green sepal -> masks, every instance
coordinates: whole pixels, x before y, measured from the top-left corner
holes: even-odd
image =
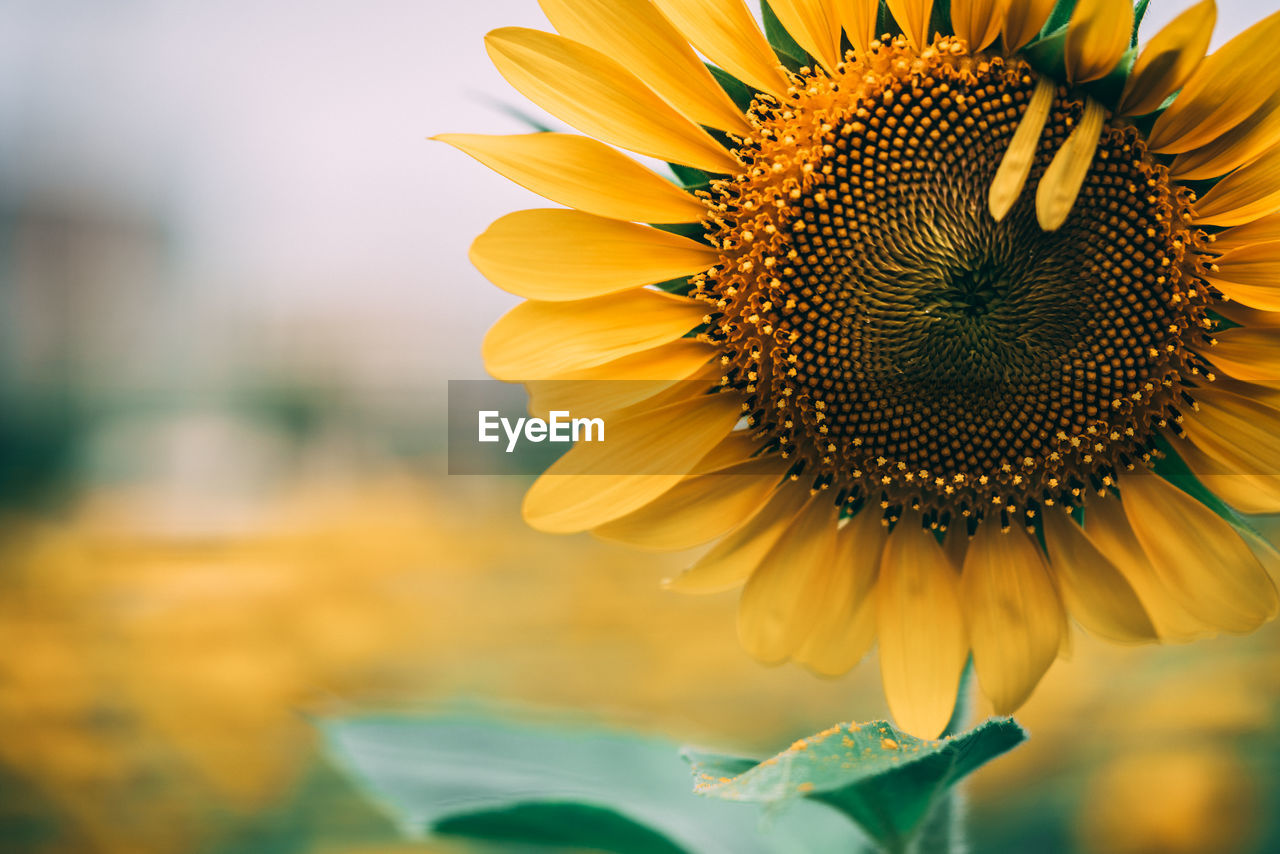
[[[1131,39],[1131,46],[1136,46],[1138,42],[1138,35],[1140,26],[1144,19],[1149,5],[1149,0],[1139,0],[1135,8],[1134,21],[1133,29]]]
[[[738,109],[745,113],[749,110],[756,95],[756,91],[729,73],[710,63],[705,63],[708,70],[716,81],[729,97]]]
[[[1243,326],[1243,324],[1236,322],[1217,312],[1211,310],[1206,313],[1210,319],[1214,321],[1215,325],[1215,331],[1222,331]]]
[[[1077,4],[1077,0],[1058,0],[1047,21],[1041,33],[1052,33],[1061,28],[1065,28]]]
[[[890,37],[903,34],[900,26],[889,10],[885,0],[881,0],[877,14],[877,20],[876,33],[877,39],[887,33]]]
[[[689,278],[679,278],[657,283],[652,287],[665,292],[681,296],[687,296],[694,290],[694,286]]]
[[[1065,50],[1066,26],[1061,26],[1033,41],[1021,49],[1021,53],[1034,70],[1052,80],[1062,81],[1066,79]]]
[[[1010,718],[994,718],[965,733],[933,741],[914,738],[884,720],[863,724],[842,724],[796,743],[789,750],[761,762],[746,759],[685,751],[692,768],[698,794],[735,801],[780,805],[805,799],[815,800],[841,812],[888,852],[905,851],[950,787],[988,761],[1012,749],[1027,738],[1024,730]]]
[[[951,0],[935,0],[931,14],[929,32],[930,38],[935,32],[944,35],[954,35],[954,27],[951,20],[950,13]]]
[[[695,168],[668,161],[668,165],[683,189],[690,190],[708,187],[712,177],[711,174]]]
[[[811,56],[796,42],[777,17],[768,0],[760,0],[760,5],[766,38],[781,63],[791,72],[798,72],[801,67],[808,66],[813,67],[815,63]]]
[[[1113,111],[1118,108],[1120,99],[1136,58],[1137,48],[1130,47],[1123,55],[1115,67],[1106,76],[1083,85],[1083,89],[1092,98]]]
[[[706,230],[701,223],[664,223],[662,224],[650,224],[656,229],[687,238],[709,246],[711,245],[707,237]]]

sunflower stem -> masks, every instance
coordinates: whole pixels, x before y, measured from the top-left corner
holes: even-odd
[[[906,849],[907,854],[961,854],[967,850],[964,831],[965,799],[959,785],[953,785],[941,794],[919,831]],[[943,737],[963,732],[967,727],[972,714],[972,693],[970,689],[973,676],[973,665],[971,657],[961,676],[955,705],[950,719],[943,733]]]

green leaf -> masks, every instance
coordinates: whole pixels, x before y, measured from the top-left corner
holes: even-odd
[[[888,851],[903,851],[950,787],[989,760],[1015,747],[1027,737],[1024,730],[1010,718],[992,719],[965,733],[930,742],[907,735],[884,720],[865,724],[842,724],[799,742],[781,754],[742,770],[751,760],[702,754],[685,754],[693,766],[697,793],[730,800],[770,804],[785,803],[800,799],[816,800],[840,811]]]
[[[534,845],[578,845],[604,851],[635,852],[640,841],[661,839],[663,847],[642,850],[766,854],[810,854],[814,852],[859,850],[863,838],[845,820],[816,804],[800,802],[765,821],[761,806],[744,816],[741,806],[700,797],[689,790],[687,771],[678,757],[678,747],[669,741],[577,724],[535,724],[484,714],[417,717],[360,717],[323,720],[319,723],[331,756],[395,819],[405,834],[448,833]],[[592,840],[550,840],[551,825],[571,814],[580,818]]]
[[[815,66],[813,58],[794,39],[777,17],[768,0],[761,0],[761,10],[766,38],[781,63],[791,71],[796,73],[802,66]]]
[[[440,836],[454,836],[487,841],[543,845],[560,850],[565,848],[615,852],[619,854],[689,854],[665,836],[610,809],[574,803],[528,803],[505,808],[451,816],[437,823],[434,830]]]
[[[720,86],[738,108],[745,113],[749,110],[756,95],[756,91],[732,75],[716,66],[705,62],[706,67]]]

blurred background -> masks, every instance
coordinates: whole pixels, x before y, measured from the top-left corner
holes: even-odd
[[[463,700],[574,713],[737,752],[770,753],[834,721],[885,716],[874,660],[839,681],[752,663],[734,639],[734,595],[684,599],[658,589],[680,561],[527,530],[518,517],[524,478],[445,475],[445,381],[481,378],[480,336],[515,299],[484,282],[465,260],[469,240],[502,212],[543,203],[427,136],[450,131],[509,133],[527,130],[503,105],[522,104],[488,64],[480,38],[498,25],[547,26],[534,0],[196,3],[191,0],[0,0],[0,852],[355,852],[436,850],[398,841],[393,823],[323,759],[309,718],[366,709],[420,710]],[[1032,741],[978,774],[970,789],[975,851],[1280,852],[1280,627],[1247,637],[1165,649],[1120,649],[1078,637],[1071,660],[1057,666],[1021,716]],[[1221,0],[1216,45],[1277,7],[1275,0]],[[1190,3],[1155,0],[1148,16],[1148,35]]]

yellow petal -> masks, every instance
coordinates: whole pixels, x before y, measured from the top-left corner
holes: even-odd
[[[736,528],[760,510],[776,489],[783,475],[792,463],[775,455],[748,461],[715,473],[690,476],[646,506],[594,529],[592,533],[603,539],[653,550],[671,551],[689,548],[711,541]]]
[[[1227,131],[1252,114],[1280,88],[1280,64],[1273,61],[1272,52],[1280,36],[1280,13],[1276,13],[1250,27],[1200,63],[1173,102],[1156,121],[1148,138],[1149,148],[1160,153],[1180,153],[1201,147]]]
[[[989,209],[995,221],[1001,221],[1009,212],[1022,192],[1039,146],[1039,141],[1053,102],[1056,86],[1046,77],[1038,77],[1034,92],[994,177],[989,192]]]
[[[707,212],[705,205],[698,199],[612,148],[587,137],[557,133],[535,133],[506,136],[443,134],[432,138],[452,145],[509,179],[555,202],[590,213],[617,219],[653,223],[699,222]]]
[[[529,412],[545,419],[551,410],[568,410],[574,412],[589,412],[594,416],[617,412],[649,399],[679,383],[694,384],[696,375],[709,363],[715,352],[712,346],[696,340],[685,338],[602,365],[574,372],[555,379],[526,382],[530,398]]]
[[[1210,247],[1213,252],[1224,253],[1250,245],[1260,243],[1280,242],[1280,211],[1218,233]]]
[[[887,532],[880,515],[872,510],[864,510],[851,519],[837,534],[836,552],[831,569],[833,574],[827,596],[809,634],[794,654],[794,658],[820,674],[834,676],[844,673],[858,663],[872,645],[875,635],[874,589]]]
[[[665,388],[655,389],[651,395],[610,413],[611,418],[627,417],[683,400],[688,398],[713,392],[719,388],[723,370],[717,358],[705,365],[685,380],[677,382],[667,383]]]
[[[699,124],[744,135],[751,131],[741,112],[728,97],[674,26],[647,0],[538,0],[551,23],[562,35],[593,48],[617,60],[684,115]]]
[[[765,507],[726,537],[681,575],[664,583],[667,588],[678,592],[695,594],[716,593],[735,588],[744,582],[786,530],[809,498],[810,493],[807,487],[786,481],[773,495]]]
[[[781,23],[800,46],[831,72],[840,61],[840,31],[835,21],[829,0],[770,0],[770,5]]]
[[[1060,591],[1070,614],[1089,631],[1107,639],[1124,642],[1157,641],[1158,635],[1136,592],[1119,570],[1089,539],[1078,525],[1065,513],[1049,511],[1043,517],[1045,538],[1052,572],[1059,582]]]
[[[1212,306],[1214,311],[1230,321],[1246,326],[1272,328],[1280,325],[1280,312],[1255,309],[1233,301],[1219,301]]]
[[[1118,477],[1122,500],[1131,528],[1162,580],[1172,589],[1188,612],[1210,625],[1228,632],[1250,632],[1277,613],[1280,603],[1274,583],[1232,526],[1194,498],[1156,475],[1126,474]]]
[[[1239,168],[1222,179],[1192,205],[1194,222],[1199,225],[1236,226],[1280,211],[1280,146],[1275,146],[1259,158]]]
[[[1036,204],[1037,218],[1043,230],[1054,231],[1066,221],[1080,191],[1094,157],[1101,132],[1105,113],[1104,107],[1089,98],[1080,123],[1071,133],[1042,176],[1037,189]]]
[[[1213,282],[1225,281],[1233,284],[1267,288],[1275,286],[1280,288],[1280,241],[1257,243],[1225,253],[1215,261],[1207,277]]]
[[[943,547],[946,554],[956,572],[961,570],[968,547],[969,537],[966,524],[952,525],[948,531],[944,540]]]
[[[918,51],[922,50],[932,42],[932,33],[930,29],[930,20],[932,12],[933,0],[887,0],[887,7],[910,42]]]
[[[857,54],[862,55],[869,51],[871,42],[876,38],[876,27],[879,4],[878,0],[833,0],[833,8],[835,13]]]
[[[1007,54],[1012,54],[1035,38],[1046,22],[1056,3],[1056,0],[1009,0],[1005,6],[1002,30],[1004,49]]]
[[[731,433],[700,461],[691,474],[702,474],[722,470],[746,461],[759,455],[762,448],[762,442],[752,434],[751,430],[736,430]]]
[[[1154,36],[1138,56],[1125,85],[1118,113],[1124,115],[1143,115],[1156,111],[1167,97],[1185,83],[1203,59],[1209,45],[1217,13],[1215,0],[1203,0],[1178,16]]]
[[[647,290],[634,290],[572,302],[525,301],[500,318],[486,335],[481,349],[487,369],[497,380],[522,381],[552,378],[612,361],[674,341],[703,320],[706,305],[690,299]]]
[[[512,26],[490,32],[484,40],[492,62],[504,78],[533,102],[589,135],[633,151],[717,173],[737,172],[741,164],[701,128],[682,116],[616,61],[595,50],[561,36]]]
[[[1226,298],[1256,309],[1271,312],[1280,311],[1280,287],[1260,287],[1241,285],[1209,277],[1209,281],[1224,294]]]
[[[889,536],[884,549],[876,592],[877,630],[882,678],[890,710],[901,728],[919,738],[935,738],[944,730],[954,708],[960,677],[969,653],[957,575],[930,531],[922,529],[918,513],[906,513]]]
[[[1197,389],[1198,408],[1184,413],[1183,427],[1189,439],[1204,452],[1228,466],[1231,471],[1247,475],[1280,475],[1280,411],[1258,400],[1215,388]]]
[[[1130,526],[1120,501],[1110,498],[1091,502],[1085,509],[1085,532],[1091,542],[1123,575],[1137,594],[1161,639],[1165,641],[1187,641],[1211,634],[1210,627],[1187,611],[1178,597],[1157,573]]]
[[[779,663],[789,657],[813,625],[802,616],[822,602],[826,594],[835,552],[838,511],[829,493],[819,492],[812,497],[753,571],[743,590],[739,603],[737,625],[740,642],[751,655],[765,663]]]
[[[992,43],[999,34],[1005,18],[1005,4],[1008,0],[951,0],[950,10],[952,23],[955,34],[967,42],[971,51],[978,51]]]
[[[741,414],[740,399],[728,393],[695,398],[606,424],[604,442],[579,443],[549,467],[527,492],[523,504],[523,516],[532,527],[551,533],[564,533],[588,530],[635,511],[677,485],[700,459],[731,430]]]
[[[1202,432],[1196,431],[1192,441],[1172,439],[1171,444],[1176,453],[1204,486],[1225,502],[1240,512],[1250,514],[1267,514],[1280,513],[1280,472],[1260,473],[1256,462],[1249,460],[1239,447],[1210,431]],[[1184,420],[1184,428],[1192,419],[1188,418]]]
[[[1274,382],[1280,380],[1280,333],[1275,329],[1264,329],[1237,327],[1214,333],[1215,345],[1201,351],[1215,366],[1235,378],[1248,381]],[[1275,264],[1280,271],[1280,258]]]
[[[1170,175],[1180,181],[1202,180],[1221,176],[1244,164],[1256,159],[1280,142],[1280,92],[1269,100],[1251,116],[1226,133],[1202,147],[1177,156],[1170,168]]]
[[[733,76],[759,91],[783,97],[789,85],[771,48],[742,0],[653,0],[659,9],[704,56]]]
[[[1064,47],[1064,56],[1068,83],[1077,84],[1104,77],[1117,65],[1129,46],[1134,22],[1134,9],[1130,0],[1079,0],[1070,17]]]
[[[469,258],[478,270],[494,284],[511,293],[531,299],[554,301],[583,299],[685,277],[707,270],[719,260],[718,251],[701,243],[651,227],[564,209],[536,209],[514,212],[498,219],[472,243]]]
[[[985,520],[969,543],[961,579],[961,592],[973,651],[975,671],[997,714],[1013,714],[1025,701],[1056,657],[1064,629],[1064,612],[1039,545],[1018,525],[1002,533],[998,519]]]

